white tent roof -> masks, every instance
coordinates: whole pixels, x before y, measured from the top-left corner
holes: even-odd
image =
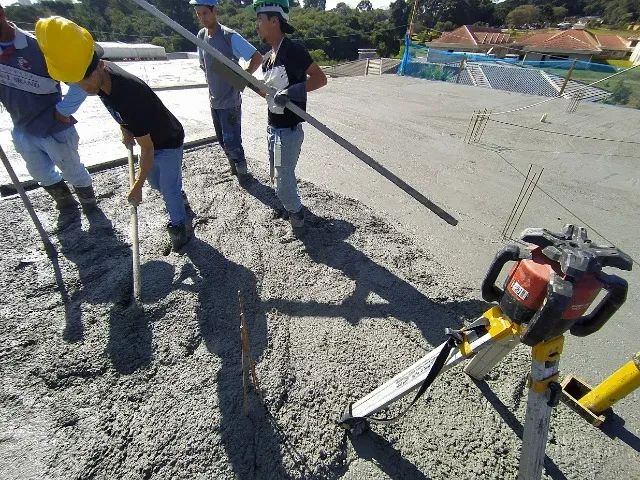
[[[132,44],[117,42],[97,42],[104,50],[103,58],[108,59],[166,59],[166,52],[164,47],[147,44]]]

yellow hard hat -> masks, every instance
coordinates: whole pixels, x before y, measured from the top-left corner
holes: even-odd
[[[38,20],[35,27],[36,38],[44,56],[49,74],[53,79],[69,83],[77,82],[83,79],[88,68],[92,61],[94,53],[94,41],[92,35],[84,28],[65,18],[58,16],[53,16]]]

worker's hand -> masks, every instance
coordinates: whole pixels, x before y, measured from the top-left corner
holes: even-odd
[[[287,103],[289,100],[287,89],[285,89],[278,91],[274,96],[274,102],[277,106],[281,107],[285,107]]]
[[[136,143],[135,138],[131,133],[123,129],[122,130],[122,142],[126,147],[130,147],[132,148],[135,144]]]
[[[279,91],[275,94],[274,99],[275,103],[279,106],[284,107],[289,100],[301,102],[305,102],[307,99],[306,85],[305,82],[295,84],[291,85],[287,88]]]
[[[77,123],[77,122],[73,116],[68,116],[68,117],[63,115],[56,110],[55,109],[55,113],[54,113],[56,121],[60,122],[61,123],[73,124]]]
[[[135,207],[139,206],[142,201],[142,186],[135,182],[128,195],[128,202]]]
[[[267,93],[266,97],[268,108],[269,111],[275,114],[283,114],[284,112],[284,104],[286,104],[286,100],[282,106],[277,104],[275,101],[275,95],[268,93]]]

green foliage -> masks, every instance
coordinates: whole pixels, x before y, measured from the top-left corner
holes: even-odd
[[[610,97],[606,101],[606,103],[614,105],[625,105],[628,103],[632,93],[632,89],[626,85],[625,86],[624,80],[619,80],[613,88]]]
[[[381,56],[391,56],[396,55],[406,30],[407,20],[407,10],[405,0],[396,0],[396,9],[391,11],[374,10],[369,0],[363,0],[356,10],[343,3],[330,11],[324,11],[325,0],[310,0],[305,3],[305,8],[293,8],[290,15],[290,23],[296,27],[296,32],[290,37],[301,42],[310,50],[315,50],[318,60],[326,63],[330,60],[349,60],[357,58],[357,48],[376,48]],[[152,16],[127,0],[83,0],[82,3],[74,3],[46,1],[30,6],[11,6],[6,9],[7,17],[24,28],[31,29],[38,18],[51,15],[62,15],[89,29],[98,41],[146,42],[162,46],[168,51],[195,51],[194,45],[174,32]],[[255,26],[255,14],[248,0],[223,1],[218,8],[220,22],[242,34],[246,39],[256,46],[260,45]],[[185,0],[155,0],[154,4],[162,11],[190,31],[195,32],[200,28],[192,6]]]
[[[362,0],[357,4],[356,9],[360,11],[369,11],[373,10],[373,6],[370,0]]]
[[[323,65],[328,63],[330,59],[329,58],[324,50],[320,49],[314,49],[309,51],[310,54],[315,63],[321,64]]]
[[[568,10],[567,8],[563,6],[558,6],[560,7],[553,7],[553,21],[558,22],[560,22],[567,16]]]
[[[511,27],[519,27],[526,24],[531,24],[539,21],[541,17],[541,11],[536,5],[523,5],[516,8],[509,13],[506,18],[506,23]]]
[[[493,24],[495,4],[490,0],[421,0],[418,4],[417,20],[428,27],[433,27],[440,22],[449,22],[453,25],[458,26],[480,22],[489,24]]]
[[[326,6],[326,0],[304,0],[304,8],[315,8],[321,10],[325,10]]]
[[[443,22],[438,21],[435,25],[434,29],[438,32],[445,32],[455,30],[456,26],[453,22],[449,21]]]
[[[628,68],[632,66],[633,64],[634,63],[629,60],[617,60],[609,59],[611,60],[606,60],[606,63],[615,67],[620,68]]]
[[[605,24],[613,26],[625,26],[632,22],[637,22],[640,18],[640,0],[516,0],[506,0],[496,4],[494,12],[494,21],[496,25],[504,24],[509,13],[518,7],[529,4],[545,10],[542,16],[542,21],[559,21],[568,16],[602,16]],[[544,13],[548,11],[547,6],[551,6],[554,11],[553,18],[546,19]],[[557,9],[564,8],[565,12]]]

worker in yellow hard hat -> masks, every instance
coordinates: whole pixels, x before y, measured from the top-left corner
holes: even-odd
[[[88,31],[69,20],[61,17],[51,17],[37,21],[36,37],[44,54],[50,75],[54,78],[67,82],[75,82],[90,95],[98,95],[110,114],[120,125],[122,133],[122,142],[127,146],[139,145],[141,150],[139,171],[128,196],[129,202],[137,206],[142,200],[142,187],[145,181],[162,194],[170,221],[167,228],[173,250],[177,251],[190,240],[190,229],[191,214],[182,189],[182,177],[181,170],[183,154],[184,132],[181,124],[146,83],[112,63],[101,59],[101,52]]]

